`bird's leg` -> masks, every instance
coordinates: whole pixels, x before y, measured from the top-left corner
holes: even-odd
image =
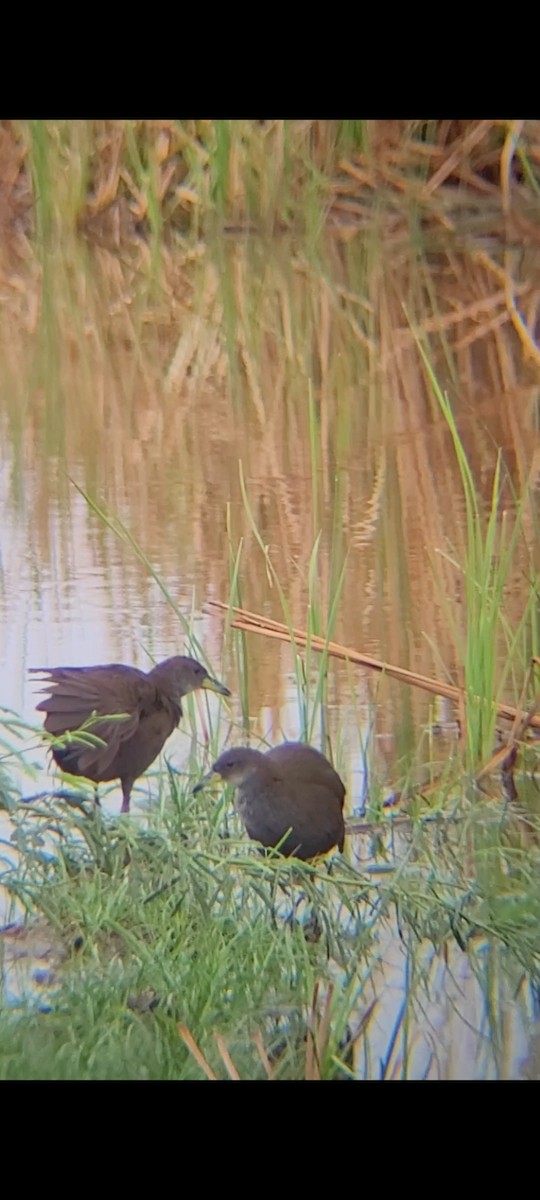
[[[98,787],[96,784],[94,794],[94,800],[95,804],[99,809],[101,806],[99,796]]]
[[[304,937],[307,942],[314,943],[319,941],[323,932],[322,927],[316,908],[312,907],[309,911],[307,918],[303,924],[303,929]]]
[[[122,790],[123,800],[121,808],[121,813],[128,813],[130,810],[130,795],[133,784],[133,780],[127,780],[125,779],[121,781],[122,785]]]

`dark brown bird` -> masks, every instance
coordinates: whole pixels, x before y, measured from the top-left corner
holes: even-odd
[[[233,748],[223,753],[194,791],[199,791],[216,775],[237,788],[235,805],[249,836],[266,847],[278,847],[282,855],[308,859],[326,853],[337,845],[342,852],[345,832],[343,814],[345,788],[338,774],[322,754],[313,748],[301,743],[286,742],[264,753],[248,748]]]
[[[47,677],[46,696],[37,706],[37,710],[47,713],[44,727],[50,734],[58,736],[76,731],[94,715],[104,718],[91,725],[89,732],[106,744],[89,745],[89,738],[75,739],[63,748],[52,747],[53,758],[63,771],[92,780],[96,784],[120,778],[123,797],[122,812],[129,812],[131,790],[136,779],[152,764],[182,716],[181,697],[201,687],[225,696],[232,694],[223,684],[210,676],[202,664],[190,657],[176,656],[159,663],[147,673],[126,665],[113,664],[85,667],[33,668],[33,672]]]

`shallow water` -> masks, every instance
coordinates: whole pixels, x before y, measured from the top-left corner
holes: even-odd
[[[169,258],[153,299],[143,278],[112,255],[71,244],[56,247],[48,273],[24,263],[4,276],[0,333],[0,703],[39,726],[29,666],[78,665],[118,661],[141,666],[189,648],[178,617],[145,564],[87,503],[76,484],[132,535],[204,648],[213,672],[230,686],[234,701],[226,713],[212,697],[209,715],[223,742],[244,739],[234,647],[223,643],[223,618],[207,601],[229,598],[232,562],[242,542],[239,578],[244,607],[284,620],[278,593],[253,530],[240,485],[240,465],[253,518],[288,601],[293,625],[307,628],[309,599],[319,607],[318,627],[323,634],[342,568],[344,580],[332,637],[351,647],[424,674],[460,680],[459,652],[447,616],[450,597],[458,630],[464,619],[461,566],[465,542],[465,505],[451,437],[430,390],[402,307],[410,298],[410,269],[394,269],[381,247],[376,269],[366,274],[361,236],[343,245],[330,241],[318,272],[301,246],[264,245],[251,241],[199,247],[197,255]],[[514,331],[505,323],[490,331],[463,319],[430,345],[441,383],[448,389],[478,491],[488,509],[498,450],[504,455],[503,505],[509,510],[538,478],[537,387]],[[331,662],[326,718],[352,809],[362,810],[371,785],[364,754],[368,742],[382,792],[394,785],[397,760],[412,754],[433,720],[454,718],[451,707],[381,678]],[[273,742],[301,734],[301,715],[289,646],[248,635],[248,703],[252,735]],[[453,1027],[457,1006],[475,1013],[474,981],[434,968],[435,1008],[422,1018],[437,1041],[444,1026],[444,1074],[492,1072]],[[537,553],[534,522],[526,516],[506,597],[509,616],[519,619]],[[442,299],[464,306],[487,285],[479,267],[476,274],[460,278],[433,267],[433,285]],[[29,736],[30,777],[22,778],[19,762],[4,760],[26,795],[51,785],[43,746]],[[380,955],[387,994],[403,992],[403,951],[393,933]],[[181,770],[193,744],[186,730],[172,735],[166,756]],[[525,1049],[521,1014],[510,1059],[515,1064]],[[316,589],[308,589],[313,546],[320,532]],[[205,755],[205,718],[194,716],[202,761]],[[120,792],[113,788],[106,806],[117,812]],[[423,1054],[412,1074],[432,1073]],[[384,1018],[385,1038],[394,1018],[390,1004]],[[321,720],[315,711],[312,736],[318,742]],[[421,305],[413,315],[419,324],[429,311]],[[144,802],[152,789],[143,779],[140,794]]]

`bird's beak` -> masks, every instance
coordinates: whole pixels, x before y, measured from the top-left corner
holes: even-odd
[[[230,697],[231,693],[227,687],[219,681],[208,675],[206,675],[202,682],[201,687],[223,696]]]
[[[212,782],[214,782],[221,778],[218,772],[215,772],[213,767],[200,781],[192,790],[193,795],[201,791]]]

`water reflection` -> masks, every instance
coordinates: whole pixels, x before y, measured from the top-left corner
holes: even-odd
[[[223,666],[223,618],[204,606],[207,599],[228,599],[233,564],[241,542],[240,574],[243,605],[283,620],[279,597],[241,496],[240,461],[254,521],[287,597],[292,624],[304,628],[314,608],[309,582],[314,542],[321,533],[316,575],[318,622],[323,633],[342,569],[345,578],[333,632],[336,640],[423,674],[461,677],[456,631],[464,631],[463,575],[465,516],[461,482],[449,433],[429,389],[403,306],[428,333],[426,297],[414,289],[414,261],[380,259],[368,274],[361,239],[326,245],[324,268],[317,271],[298,245],[263,246],[254,240],[202,247],[197,255],[164,264],[160,295],[151,301],[145,282],[117,258],[97,249],[88,261],[74,244],[69,263],[58,248],[58,270],[41,280],[31,264],[7,285],[0,329],[1,704],[35,723],[35,686],[27,677],[27,667],[122,662],[139,666],[187,649],[178,618],[133,548],[108,528],[71,482],[80,484],[107,512],[121,517],[235,696],[240,692],[234,643],[229,642]],[[448,388],[480,496],[489,507],[497,451],[502,447],[505,464],[502,503],[509,510],[538,480],[540,453],[532,419],[537,393],[518,341],[510,328],[482,328],[477,315],[461,316],[430,342],[441,384]],[[331,663],[327,719],[352,809],[363,810],[368,784],[366,746],[376,755],[378,789],[391,786],[397,761],[413,750],[436,713],[426,697],[392,682]],[[453,1026],[459,1006],[484,1038],[473,978],[433,964],[433,990],[440,1000],[420,1016],[426,1032],[413,1074],[491,1073],[492,1068]],[[248,643],[250,732],[271,742],[298,737],[301,721],[290,647],[252,637]],[[493,287],[482,271],[446,262],[432,268],[440,309],[463,312]],[[508,621],[518,621],[538,559],[534,511],[527,510],[506,597]],[[381,953],[379,988],[402,1004],[404,978],[403,948],[392,929]],[[191,736],[179,730],[166,753],[181,770],[191,750]],[[222,740],[246,736],[238,702]],[[45,754],[33,743],[36,790],[45,782]],[[381,1044],[388,1044],[396,1013],[389,1004],[381,1029]],[[522,1054],[524,1025],[519,1014],[511,1060]],[[446,1041],[442,1066],[438,1058],[442,1027]],[[450,599],[455,627],[447,619]]]

